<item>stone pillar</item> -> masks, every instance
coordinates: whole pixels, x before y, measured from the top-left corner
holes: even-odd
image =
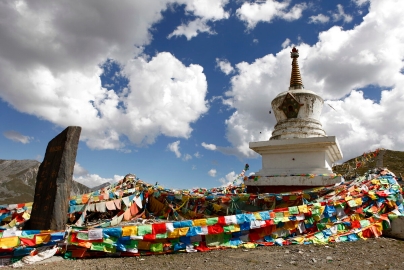
[[[44,159],[39,168],[36,183],[34,201],[30,219],[27,225],[27,229],[36,230],[64,230],[66,224],[69,205],[69,200],[71,191],[73,174],[81,128],[77,126],[69,126],[62,132],[49,142],[46,151]]]

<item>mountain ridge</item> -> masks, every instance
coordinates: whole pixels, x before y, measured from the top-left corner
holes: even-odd
[[[42,164],[36,160],[31,160],[27,159],[23,160],[8,160],[0,159],[0,204],[15,204],[28,202],[32,202],[34,198],[36,179],[40,164]],[[90,192],[90,188],[73,180],[71,195],[81,194]]]

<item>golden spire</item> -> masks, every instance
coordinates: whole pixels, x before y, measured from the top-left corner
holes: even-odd
[[[292,64],[292,70],[291,74],[290,85],[289,90],[299,89],[303,89],[304,88],[301,77],[297,59],[299,56],[298,50],[294,47],[293,48],[291,52]]]

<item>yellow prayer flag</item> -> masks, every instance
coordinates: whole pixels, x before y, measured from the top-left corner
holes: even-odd
[[[0,248],[11,248],[15,247],[19,245],[19,237],[17,236],[12,237],[0,238]]]
[[[189,227],[186,227],[182,228],[178,228],[179,230],[179,234],[180,236],[184,236],[188,233]]]
[[[7,225],[11,228],[13,228],[16,224],[16,220],[14,219]]]
[[[194,220],[193,221],[193,225],[196,226],[207,226],[207,220],[205,219],[196,219]]]
[[[293,240],[297,241],[299,244],[303,244],[305,239],[304,237],[296,237],[291,240]]]
[[[35,235],[35,241],[36,245],[39,245],[40,244],[49,242],[51,238],[51,235],[49,234],[45,234],[41,235]]]
[[[135,236],[137,235],[137,231],[138,227],[136,226],[128,226],[126,227],[122,227],[122,236],[131,236],[131,235]]]
[[[24,212],[22,216],[25,220],[31,219],[30,218],[30,214],[26,212]]]
[[[257,221],[258,220],[262,220],[262,219],[261,215],[257,212],[255,212],[253,213]]]
[[[307,205],[299,205],[298,208],[300,213],[307,213],[308,211]]]
[[[362,205],[362,198],[356,198],[355,201],[357,205],[358,206]]]
[[[235,224],[234,226],[233,224],[233,227],[231,231],[232,232],[236,232],[240,231],[240,228],[239,224]]]
[[[180,229],[176,228],[171,232],[169,232],[167,238],[178,238],[180,236],[179,231],[179,230]]]

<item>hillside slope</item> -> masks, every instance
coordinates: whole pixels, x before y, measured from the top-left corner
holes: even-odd
[[[41,163],[35,160],[0,160],[0,204],[9,204],[29,202],[33,201],[35,189],[36,179],[40,164]],[[90,192],[89,188],[73,180],[72,195],[77,194],[81,194]]]
[[[394,173],[397,177],[404,176],[404,151],[396,151],[385,149],[378,149],[378,150],[371,152],[364,153],[363,155],[353,158],[347,161],[340,165],[333,166],[333,172],[343,175],[346,179],[350,179],[356,175],[362,175],[367,172],[367,171],[376,167],[385,167]]]

